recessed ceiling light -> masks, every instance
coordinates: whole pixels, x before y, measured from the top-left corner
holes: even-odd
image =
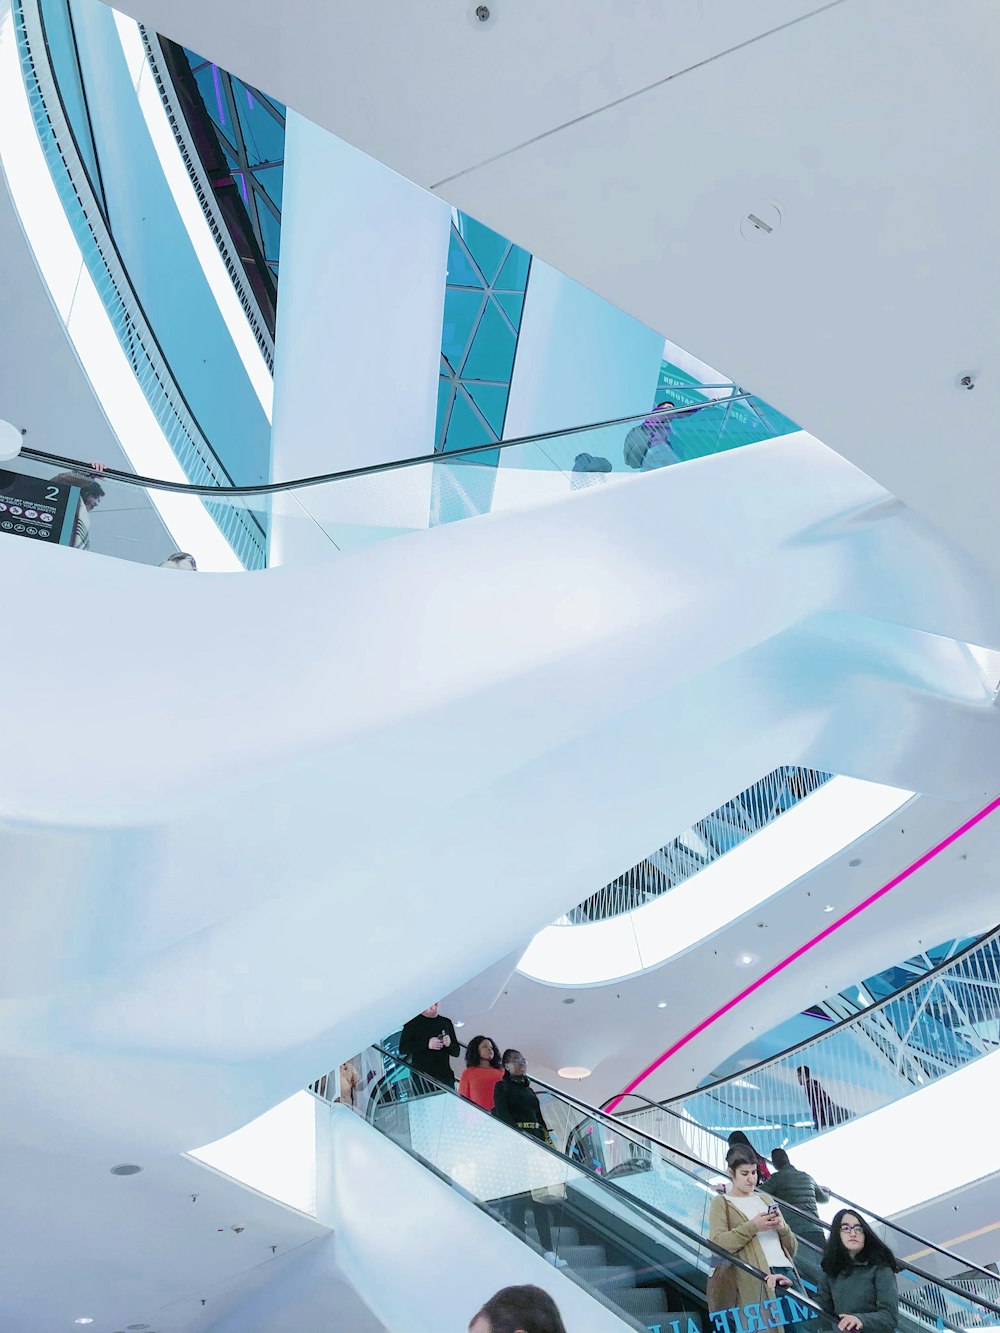
[[[830,913],[835,910],[834,905],[827,904],[823,909],[825,913]]]
[[[658,1002],[657,1006],[659,1009],[663,1009],[667,1007],[667,1002]]]
[[[110,1173],[117,1176],[128,1176],[136,1174],[142,1171],[142,1167],[136,1164],[123,1163],[110,1168]]]
[[[558,1074],[560,1077],[570,1079],[583,1079],[590,1076],[592,1071],[588,1068],[581,1066],[567,1066],[559,1069]]]
[[[757,956],[748,952],[739,954],[736,960],[737,964],[741,966],[749,966],[757,961]]]
[[[456,1020],[455,1024],[456,1028],[460,1028],[465,1026],[464,1020]]]

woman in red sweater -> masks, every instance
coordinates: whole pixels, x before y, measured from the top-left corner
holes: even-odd
[[[500,1055],[495,1043],[484,1035],[477,1035],[468,1044],[466,1050],[466,1067],[461,1076],[459,1086],[460,1095],[475,1103],[487,1111],[492,1112],[494,1105],[494,1092],[496,1085],[503,1077]]]

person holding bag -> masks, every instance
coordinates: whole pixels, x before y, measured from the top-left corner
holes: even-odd
[[[756,1191],[758,1175],[756,1156],[752,1148],[736,1145],[729,1150],[726,1160],[727,1172],[732,1182],[728,1194],[716,1196],[712,1203],[709,1218],[709,1238],[711,1242],[768,1275],[764,1282],[737,1266],[722,1263],[716,1267],[709,1279],[707,1295],[710,1311],[753,1305],[774,1297],[780,1288],[801,1287],[793,1261],[797,1246],[796,1238],[782,1216],[778,1205],[767,1195]]]
[[[527,1077],[527,1061],[520,1051],[509,1047],[502,1056],[504,1075],[495,1085],[493,1116],[508,1125],[550,1146],[555,1146],[543,1117],[539,1100]],[[527,1212],[530,1204],[535,1226],[547,1260],[557,1267],[566,1267],[566,1261],[556,1256],[550,1217],[550,1206],[561,1204],[565,1197],[565,1185],[536,1187],[527,1194],[515,1195],[508,1204],[510,1220],[522,1235],[527,1235]]]

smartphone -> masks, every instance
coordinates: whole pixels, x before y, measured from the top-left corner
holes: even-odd
[[[767,1215],[772,1216],[777,1215],[779,1211],[778,1204],[772,1203],[767,1210]]]

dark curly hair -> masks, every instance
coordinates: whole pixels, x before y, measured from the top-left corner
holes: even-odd
[[[503,1288],[483,1305],[469,1324],[470,1330],[478,1319],[484,1319],[487,1323],[491,1333],[515,1333],[518,1329],[528,1333],[567,1333],[564,1322],[552,1297],[545,1290],[533,1285],[522,1285]]]
[[[467,1067],[479,1067],[480,1063],[479,1048],[482,1041],[489,1041],[494,1053],[492,1058],[489,1062],[489,1066],[495,1069],[501,1069],[499,1049],[494,1040],[480,1033],[467,1042],[465,1060]]]
[[[879,1237],[875,1235],[863,1217],[853,1209],[844,1208],[838,1211],[833,1218],[821,1261],[821,1267],[828,1276],[835,1277],[848,1271],[855,1261],[840,1239],[840,1227],[845,1216],[855,1217],[862,1227],[865,1241],[861,1254],[865,1261],[876,1266],[886,1266],[894,1273],[901,1271],[901,1266],[892,1252]]]

